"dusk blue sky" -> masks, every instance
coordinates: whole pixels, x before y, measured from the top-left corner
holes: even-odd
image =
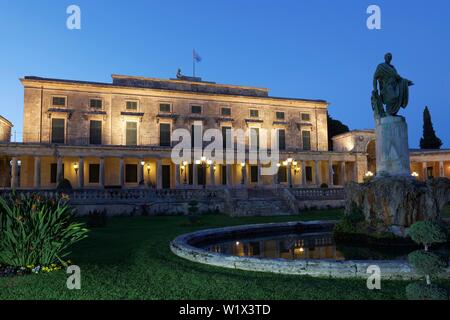
[[[411,89],[410,105],[400,113],[406,116],[409,125],[410,147],[417,148],[422,132],[422,113],[425,105],[429,105],[436,132],[446,147],[450,146],[450,0],[410,1],[350,0],[332,1],[326,0],[260,1],[206,0],[196,1],[112,1],[94,0],[50,1],[0,0],[0,114],[12,121],[19,138],[22,130],[23,106],[23,89],[18,79],[26,75],[104,82],[110,82],[112,73],[167,78],[173,78],[179,66],[185,74],[192,74],[192,48],[196,49],[203,58],[197,69],[197,74],[207,80],[222,83],[269,87],[273,96],[325,99],[331,103],[329,110],[332,116],[344,122],[352,129],[373,128],[373,117],[370,104],[373,72],[377,64],[383,61],[384,52],[391,51],[394,56],[393,63],[401,75],[416,82]],[[382,10],[382,31],[368,30],[366,26],[366,9],[371,4],[378,4]],[[66,26],[66,8],[71,4],[80,5],[82,13],[82,30],[68,30]]]

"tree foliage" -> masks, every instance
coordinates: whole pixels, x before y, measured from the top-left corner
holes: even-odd
[[[341,122],[341,121],[334,119],[327,112],[327,117],[328,137],[328,141],[329,151],[333,151],[333,147],[332,138],[337,135],[345,133],[350,131],[349,127]]]
[[[439,149],[442,145],[442,141],[437,137],[434,129],[433,126],[430,113],[428,107],[425,107],[423,114],[423,136],[420,140],[420,148],[423,149]]]

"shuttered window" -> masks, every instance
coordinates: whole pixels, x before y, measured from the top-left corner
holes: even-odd
[[[102,123],[101,121],[97,121],[93,120],[91,121],[90,122],[90,144],[94,145],[98,145],[102,144]]]
[[[65,119],[52,119],[52,143],[65,143]]]
[[[279,150],[284,150],[286,149],[285,136],[285,131],[284,129],[280,129],[279,131],[278,129],[278,144]]]
[[[303,150],[311,150],[311,138],[310,131],[302,131],[302,138],[303,146]]]
[[[126,122],[126,145],[129,146],[136,146],[137,144],[137,123],[135,122]]]
[[[160,125],[160,146],[171,146],[171,141],[170,124],[162,123]]]

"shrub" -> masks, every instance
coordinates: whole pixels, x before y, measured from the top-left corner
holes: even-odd
[[[105,209],[103,210],[98,210],[90,211],[87,217],[87,225],[92,228],[98,228],[105,227],[107,224],[107,213]]]
[[[446,265],[445,261],[441,257],[434,253],[428,251],[422,250],[418,250],[413,252],[408,255],[408,259],[410,263],[419,274],[424,276],[429,275],[437,275],[442,272]]]
[[[413,241],[424,246],[427,251],[429,246],[434,243],[445,243],[447,240],[447,235],[442,227],[437,223],[429,221],[421,221],[412,225],[408,231],[408,235],[410,236]]]
[[[324,183],[323,182],[320,186],[320,188],[325,189],[327,189],[328,188],[328,184]]]
[[[63,258],[69,254],[68,249],[71,245],[87,237],[87,229],[83,228],[83,225],[72,221],[73,213],[67,202],[68,198],[63,195],[49,200],[39,195],[26,196],[13,194],[5,198],[0,198],[0,264],[14,266],[24,267],[28,265],[38,265],[47,266],[57,262],[64,264]]]
[[[410,263],[419,275],[425,276],[426,282],[424,283],[412,284],[407,287],[406,292],[408,298],[415,299],[442,299],[446,290],[431,283],[432,277],[437,275],[443,271],[447,264],[441,257],[436,254],[429,251],[429,247],[433,244],[446,242],[447,237],[441,226],[438,223],[430,221],[422,221],[416,223],[409,228],[408,234],[415,242],[424,246],[424,250],[418,250],[409,254],[408,259]]]
[[[63,179],[58,183],[57,188],[57,190],[60,192],[64,192],[68,193],[72,191],[73,189],[71,184],[69,180],[67,179]]]
[[[428,285],[424,283],[410,283],[406,288],[406,295],[409,300],[447,300],[449,297],[448,291],[445,289],[435,285]]]

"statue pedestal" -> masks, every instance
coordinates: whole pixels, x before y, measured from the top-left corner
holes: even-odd
[[[378,177],[389,176],[406,176],[410,177],[410,165],[408,139],[408,134],[407,125],[404,117],[398,116],[386,116],[376,120],[376,155],[377,175]]]

